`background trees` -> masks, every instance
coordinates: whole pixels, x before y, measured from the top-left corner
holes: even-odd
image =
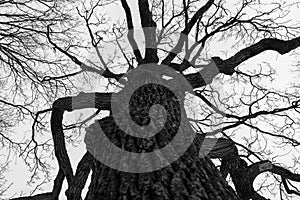
[[[23,158],[25,162],[32,171],[32,180],[36,180],[38,171],[43,171],[47,175],[50,169],[43,158],[42,153],[47,157],[51,154],[46,152],[51,144],[50,138],[37,139],[43,134],[47,134],[48,125],[46,115],[51,109],[51,102],[60,96],[69,94],[75,91],[73,83],[68,80],[67,76],[69,72],[74,70],[73,66],[65,67],[70,62],[66,59],[56,53],[52,46],[48,43],[46,35],[48,24],[56,24],[57,30],[54,35],[60,38],[61,44],[69,45],[70,41],[75,39],[75,35],[70,34],[78,23],[70,12],[70,3],[65,3],[62,1],[35,1],[20,0],[16,1],[0,1],[0,57],[1,77],[0,81],[1,87],[0,100],[1,118],[0,122],[1,148],[1,166],[7,166],[7,162],[12,161],[14,153]],[[32,126],[31,134],[29,131],[31,124]]]
[[[52,193],[44,194],[47,199],[57,198],[64,176],[68,183],[68,197],[74,199],[79,198],[90,172],[94,174],[87,198],[96,198],[95,194],[100,195],[109,195],[104,191],[100,194],[101,183],[96,183],[99,175],[105,169],[87,153],[83,157],[74,174],[65,145],[65,137],[72,142],[72,136],[62,130],[79,127],[91,119],[66,126],[62,124],[64,111],[96,107],[98,110],[94,116],[102,110],[109,110],[110,93],[81,93],[77,95],[71,86],[83,74],[92,74],[107,79],[101,82],[111,91],[110,87],[117,87],[121,76],[139,65],[147,63],[163,63],[182,73],[194,88],[197,99],[192,110],[186,112],[190,114],[189,119],[195,131],[210,136],[222,137],[208,156],[222,160],[215,163],[225,179],[229,173],[237,194],[242,199],[264,199],[263,194],[276,191],[282,199],[289,198],[289,194],[299,195],[294,182],[300,181],[297,172],[299,139],[297,135],[299,131],[299,88],[293,80],[291,85],[281,85],[275,82],[280,76],[275,72],[284,67],[274,57],[286,56],[297,60],[297,48],[300,44],[298,21],[296,17],[298,2],[271,1],[263,2],[253,0],[237,2],[215,1],[200,2],[196,1],[152,1],[140,0],[136,4],[122,1],[110,1],[82,2],[77,5],[42,1],[34,2],[3,2],[5,12],[1,15],[3,19],[3,37],[1,47],[3,72],[10,72],[2,85],[9,86],[11,81],[16,98],[8,99],[3,97],[1,101],[6,114],[13,111],[21,117],[28,114],[34,118],[33,131],[31,141],[24,141],[23,148],[8,139],[7,135],[3,134],[2,138],[21,151],[35,155],[31,161],[37,169],[44,164],[39,156],[45,152],[38,152],[40,141],[36,141],[36,131],[49,131],[45,123],[48,119],[42,120],[38,114],[52,111],[52,131],[56,156],[60,167],[56,180],[57,184]],[[186,194],[177,193],[173,190],[158,192],[161,186],[151,189],[161,198],[183,198],[190,195],[189,187],[182,184],[183,180],[178,178],[169,178],[187,190]],[[259,183],[258,194],[252,187],[254,180],[260,173],[271,172],[263,185]],[[89,38],[83,37],[81,43],[77,42],[73,28],[76,24]],[[200,160],[197,167],[209,166],[204,171],[211,168],[209,160]],[[145,35],[145,48],[137,39],[136,34]],[[220,198],[233,194],[226,187]],[[111,125],[110,118],[103,118],[101,122],[107,126]],[[63,8],[71,8],[73,15],[67,15]],[[108,175],[126,177],[110,170]],[[72,99],[79,102],[77,106],[72,105]],[[210,176],[214,181],[225,183]],[[60,97],[52,106],[48,105]],[[218,70],[212,70],[214,63]],[[290,160],[288,165],[283,157]],[[104,10],[108,11],[107,15],[102,14]],[[15,121],[16,115],[10,115]],[[222,85],[221,90],[215,86]],[[70,17],[79,16],[75,20]],[[67,94],[76,95],[71,98]],[[120,19],[114,17],[120,14]],[[11,127],[17,124],[7,124]],[[9,8],[16,12],[14,15]],[[30,198],[42,198],[38,196]],[[35,113],[39,109],[43,110]]]

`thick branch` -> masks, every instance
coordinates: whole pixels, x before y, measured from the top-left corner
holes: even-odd
[[[199,73],[195,73],[186,75],[187,80],[192,84],[193,88],[201,87],[211,83],[214,77],[220,73],[226,74],[227,75],[231,75],[236,71],[233,69],[243,62],[263,52],[268,50],[272,50],[277,52],[281,54],[285,54],[295,49],[300,46],[300,36],[291,40],[282,40],[274,38],[263,39],[257,43],[250,46],[240,51],[233,56],[225,60],[218,57],[212,57],[212,62],[206,67]],[[214,65],[217,67],[210,67],[209,65]]]
[[[110,106],[111,94],[109,93],[80,93],[79,95],[72,97],[66,97],[56,100],[53,104],[51,119],[51,129],[54,142],[55,155],[56,155],[60,167],[63,171],[67,179],[69,186],[72,185],[73,177],[73,172],[72,168],[66,148],[64,135],[63,130],[63,123],[62,125],[64,111],[69,111],[86,108],[97,108],[103,110],[110,110]]]
[[[198,20],[202,20],[201,19],[206,11],[213,5],[214,0],[209,0],[208,2],[195,13],[191,19],[186,25],[186,26],[182,32],[181,33],[179,40],[176,45],[173,49],[168,55],[162,62],[162,64],[167,65],[169,65],[176,56],[182,50],[184,43],[185,40],[187,36],[190,32]]]
[[[297,174],[293,173],[290,171],[284,168],[273,164],[272,166],[273,166],[271,170],[270,168],[270,172],[280,175],[286,179],[292,180],[293,181],[300,182],[300,174]]]
[[[157,26],[155,22],[152,17],[152,13],[149,8],[149,4],[148,0],[139,0],[138,3],[141,22],[142,25],[145,38],[146,51],[145,52],[145,59],[144,59],[146,63],[156,63],[159,61],[157,53],[156,42],[156,28]]]
[[[225,158],[229,158],[238,156],[238,151],[236,147],[234,142],[232,140],[223,138],[209,138],[205,135],[207,134],[200,134],[196,139],[197,145],[201,147],[200,154],[207,155],[209,155],[210,158],[221,158],[219,159]]]
[[[248,175],[250,184],[253,184],[254,181],[257,176],[262,173],[268,171],[276,174],[281,176],[285,188],[288,193],[292,193],[300,196],[300,193],[296,191],[292,190],[289,189],[287,183],[286,179],[298,182],[300,182],[300,174],[293,173],[290,171],[284,168],[273,164],[269,161],[262,161],[253,164],[248,167]]]
[[[237,159],[229,158],[231,159],[222,160],[221,168],[226,169],[230,174],[232,178],[234,184],[237,190],[237,192],[241,198],[247,200],[252,199],[257,200],[266,199],[261,196],[255,191],[253,187],[253,183],[256,177],[260,174],[264,172],[271,172],[281,176],[285,184],[287,179],[294,181],[300,182],[300,174],[295,174],[284,168],[273,164],[268,160],[257,162],[247,167],[247,163],[238,157]],[[288,189],[286,184],[285,186],[286,190]]]
[[[121,3],[126,15],[127,26],[128,28],[128,33],[127,37],[130,44],[133,50],[133,51],[138,63],[141,63],[142,61],[142,56],[137,44],[134,38],[134,33],[133,28],[134,30],[132,19],[131,11],[129,6],[128,5],[126,0],[121,0]]]
[[[82,158],[77,167],[76,173],[73,180],[73,184],[70,187],[67,192],[68,199],[76,200],[80,200],[82,191],[83,190],[86,183],[87,179],[92,167],[94,160],[94,159],[90,153],[88,152],[86,152],[84,156]]]

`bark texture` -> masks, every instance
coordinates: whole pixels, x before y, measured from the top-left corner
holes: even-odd
[[[92,179],[86,199],[90,200],[103,199],[116,199],[136,200],[140,199],[147,200],[177,200],[184,199],[205,200],[203,199],[212,200],[238,199],[234,192],[224,179],[208,157],[200,158],[197,153],[197,148],[195,143],[182,157],[171,165],[163,169],[150,173],[136,174],[120,172],[103,165],[97,161],[92,162]],[[107,118],[101,121],[103,125],[108,126],[111,131],[115,129],[112,119]],[[94,129],[92,124],[87,134],[98,134],[92,132],[97,130],[96,125],[94,125],[95,129]],[[111,133],[117,135],[117,131]]]
[[[198,134],[193,143],[183,156],[169,166],[153,172],[137,174],[121,172],[108,167],[95,160],[89,162],[92,170],[92,178],[86,198],[88,200],[105,199],[120,200],[179,200],[183,199],[204,200],[219,200],[238,199],[235,193],[223,178],[221,174],[208,157],[203,158],[199,157],[199,149],[203,140],[203,135]],[[184,111],[179,111],[172,93],[163,93],[160,87],[156,86],[149,87],[145,87],[139,90],[132,101],[130,107],[136,121],[141,124],[146,123],[148,109],[153,103],[159,103],[165,107],[168,113],[170,120],[166,119],[165,128],[161,132],[147,140],[142,140],[126,134],[120,130],[114,121],[113,116],[109,116],[98,121],[93,124],[87,129],[86,140],[87,147],[96,145],[88,145],[94,142],[97,143],[97,138],[99,123],[105,133],[114,144],[128,151],[137,152],[151,151],[156,148],[160,148],[170,141],[177,131],[175,127],[179,125],[178,117],[179,113]],[[191,127],[186,119],[181,119],[181,126],[183,130],[190,131]],[[69,191],[69,199],[79,199],[79,195],[75,195],[76,191]]]

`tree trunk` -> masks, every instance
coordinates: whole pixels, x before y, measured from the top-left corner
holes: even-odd
[[[200,158],[193,148],[190,148],[181,158],[173,163],[169,166],[153,172],[137,174],[138,173],[128,173],[117,171],[106,166],[95,160],[93,161],[92,168],[92,178],[88,193],[86,197],[87,200],[109,199],[114,200],[120,199],[129,200],[136,200],[140,199],[147,200],[176,200],[187,199],[202,200],[206,199],[213,200],[219,200],[238,199],[235,193],[223,178],[220,173],[208,157]]]
[[[202,200],[206,199],[213,200],[219,200],[238,199],[234,191],[227,183],[208,157],[203,158],[199,157],[199,150],[201,146],[201,135],[197,135],[192,144],[184,154],[177,160],[170,165],[161,169],[152,172],[144,173],[131,173],[121,172],[106,166],[95,159],[91,162],[92,176],[91,181],[87,195],[85,199],[90,200],[102,199],[117,200],[137,200],[141,199],[146,200],[181,200],[185,199]],[[99,123],[105,133],[113,143],[130,151],[140,152],[140,149],[155,148],[155,146],[150,147],[144,145],[145,143],[123,133],[117,126],[112,116],[108,116],[91,125],[87,130],[86,139],[87,149],[91,151],[88,147],[96,145],[88,145],[93,142],[97,143],[97,134]],[[131,109],[139,111],[139,107],[150,107],[153,103],[159,103],[164,106],[171,105],[172,110],[167,109],[169,116],[178,115],[177,109],[173,102],[168,100],[173,98],[171,93],[164,93],[163,101],[160,101],[159,97],[154,95],[161,92],[158,86],[153,86],[150,93],[147,93],[148,97],[153,102],[146,105],[142,105],[145,100],[132,100]],[[159,134],[147,141],[152,144],[156,142],[158,146],[163,146],[171,140],[178,130],[172,129],[172,125],[167,123],[177,123],[173,117],[171,121],[166,120],[165,126],[169,126]],[[181,126],[184,132],[191,128],[186,118],[181,120]],[[146,92],[141,89],[140,94],[136,94],[136,99],[143,98]],[[69,194],[69,200],[75,197]],[[149,113],[149,108],[144,110]],[[143,112],[140,116],[144,117]],[[151,140],[156,141],[151,143]]]

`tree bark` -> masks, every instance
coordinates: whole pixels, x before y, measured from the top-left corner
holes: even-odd
[[[87,195],[85,199],[88,200],[105,199],[116,200],[120,199],[125,200],[179,200],[183,199],[202,200],[234,200],[238,198],[233,190],[227,183],[218,170],[211,161],[209,157],[200,157],[199,152],[203,139],[203,135],[198,134],[189,148],[180,158],[167,167],[152,172],[144,173],[128,173],[115,170],[106,166],[95,160],[90,163],[92,171],[91,181]],[[133,96],[131,104],[132,113],[139,117],[133,118],[139,123],[144,123],[143,121],[147,116],[148,109],[156,101],[167,108],[167,112],[171,119],[169,122],[167,117],[165,125],[166,129],[145,141],[126,134],[119,129],[114,120],[113,116],[106,117],[96,122],[86,129],[86,136],[85,141],[87,145],[87,149],[91,151],[90,146],[95,147],[96,145],[91,143],[102,143],[96,139],[100,126],[111,142],[128,151],[135,152],[141,152],[153,150],[153,148],[161,147],[167,144],[177,132],[177,129],[171,128],[179,125],[176,119],[178,112],[175,101],[171,101],[173,97],[171,93],[163,93],[162,100],[157,96],[162,95],[159,87],[153,85],[153,87],[137,90],[137,94]],[[180,120],[180,124],[181,130],[190,132],[191,128],[186,117]],[[69,194],[68,199],[73,200],[75,195]],[[149,102],[146,106],[143,102]],[[77,179],[75,175],[73,180]]]
[[[208,157],[200,158],[197,152],[199,144],[195,142],[179,160],[176,161],[169,166],[159,170],[149,173],[144,173],[138,174],[121,172],[110,168],[95,160],[92,165],[92,176],[91,183],[89,187],[89,191],[85,199],[89,200],[104,199],[118,200],[116,199],[133,200],[141,199],[146,200],[179,200],[183,199],[204,200],[219,200],[238,199],[233,190],[224,179]],[[114,130],[114,125],[111,118],[101,120],[101,124],[108,127],[112,131]],[[96,134],[96,125],[92,125],[88,130],[87,134]],[[201,140],[202,139],[197,137],[195,141]],[[114,134],[119,134],[116,132],[111,132]]]

